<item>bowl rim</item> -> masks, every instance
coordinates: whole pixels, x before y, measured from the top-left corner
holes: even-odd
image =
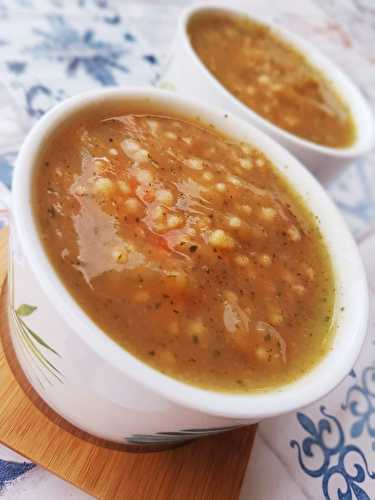
[[[181,38],[185,49],[210,83],[243,114],[247,115],[260,124],[267,133],[278,135],[280,139],[312,152],[324,154],[330,157],[341,158],[355,158],[365,154],[371,150],[375,143],[375,119],[368,103],[357,86],[342,70],[317,48],[297,34],[274,22],[268,20],[261,16],[253,14],[249,8],[218,3],[211,1],[206,1],[186,8],[180,15],[177,31]],[[356,127],[356,136],[353,144],[343,148],[335,148],[315,143],[285,130],[258,114],[227,90],[220,82],[208,69],[192,47],[188,31],[188,26],[193,16],[206,11],[219,11],[248,18],[268,27],[281,39],[291,45],[307,59],[313,66],[318,68],[335,87],[350,110]],[[361,113],[355,111],[350,98],[345,97],[345,91],[349,91],[361,108]],[[366,121],[366,126],[361,125]]]
[[[16,162],[12,195],[12,210],[16,234],[26,261],[45,294],[51,301],[55,310],[64,321],[68,321],[72,329],[90,349],[121,373],[167,399],[181,406],[205,413],[223,417],[243,419],[259,419],[285,413],[307,405],[324,396],[340,383],[353,365],[359,354],[365,336],[367,317],[367,288],[365,272],[356,245],[340,214],[322,187],[309,171],[285,149],[254,126],[224,111],[164,90],[138,87],[100,89],[76,95],[55,106],[39,120],[26,137]],[[65,117],[76,113],[87,106],[104,102],[114,98],[138,100],[149,100],[161,106],[173,107],[179,115],[200,116],[204,123],[210,123],[236,139],[253,143],[268,156],[277,168],[304,199],[307,194],[315,198],[307,203],[313,212],[325,218],[328,222],[321,221],[321,233],[328,238],[327,245],[332,260],[339,260],[341,268],[339,282],[345,296],[344,306],[354,300],[358,306],[343,312],[335,336],[335,347],[310,371],[295,382],[267,392],[246,394],[224,393],[196,387],[174,379],[152,368],[123,349],[92,321],[75,301],[58,276],[47,256],[40,238],[31,205],[32,181],[37,155],[43,142]]]

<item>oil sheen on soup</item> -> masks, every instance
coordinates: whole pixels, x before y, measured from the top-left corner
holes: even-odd
[[[306,60],[303,55],[282,41],[265,26],[246,18],[229,16],[222,13],[199,14],[192,19],[189,28],[191,43],[195,51],[208,70],[237,98],[261,116],[288,132],[318,144],[335,148],[348,147],[354,142],[355,130],[352,117],[348,107],[323,75]]]
[[[35,178],[33,207],[44,247],[61,280],[80,306],[104,332],[129,352],[158,370],[190,384],[219,391],[246,392],[271,389],[291,382],[313,367],[329,349],[333,333],[334,281],[329,257],[316,220],[267,158],[252,145],[236,142],[199,121],[144,110],[127,112],[125,103],[114,103],[111,109],[89,110],[69,119],[52,134],[40,156]]]

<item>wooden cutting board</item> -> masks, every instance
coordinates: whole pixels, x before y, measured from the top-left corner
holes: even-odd
[[[78,431],[64,421],[45,405],[26,380],[14,355],[8,333],[5,283],[1,294],[0,310],[0,442],[97,498],[112,500],[155,500],[234,500],[238,498],[245,470],[249,459],[256,428],[252,426],[196,441],[177,449],[155,453],[130,453],[108,445]],[[0,230],[0,284],[5,281],[7,263],[7,230]]]

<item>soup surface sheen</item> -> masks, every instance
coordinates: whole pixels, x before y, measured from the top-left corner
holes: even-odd
[[[271,32],[266,26],[242,17],[234,17],[219,13],[199,14],[190,21],[189,30],[192,47],[207,68],[228,91],[261,116],[293,134],[318,144],[335,148],[348,147],[354,142],[355,128],[351,114],[347,106],[323,75],[307,61],[304,56]]]
[[[288,383],[313,367],[329,349],[333,331],[334,283],[329,257],[315,219],[266,157],[253,146],[236,142],[196,120],[151,113],[143,109],[137,113],[127,112],[125,103],[115,103],[111,109],[107,105],[86,111],[66,120],[52,135],[41,152],[35,178],[33,207],[43,243],[51,261],[69,292],[97,325],[125,349],[162,372],[191,384],[221,391],[244,392],[269,389]]]

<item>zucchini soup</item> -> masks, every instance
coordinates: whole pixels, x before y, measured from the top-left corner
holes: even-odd
[[[243,16],[216,11],[199,13],[192,17],[188,26],[188,32],[193,49],[209,72],[237,99],[268,121],[294,135],[320,145],[335,148],[351,147],[356,137],[354,120],[347,104],[320,70],[312,65],[302,53],[284,41],[267,26]]]
[[[66,119],[50,136],[40,152],[33,186],[33,211],[44,247],[61,280],[83,310],[111,338],[132,354],[163,373],[192,385],[219,391],[244,393],[272,389],[290,383],[314,367],[329,350],[334,333],[333,319],[335,284],[329,255],[317,221],[304,202],[262,152],[254,145],[237,142],[196,118],[178,116],[171,112],[153,112],[152,107],[129,108],[126,101],[115,101],[99,107],[90,107]]]

